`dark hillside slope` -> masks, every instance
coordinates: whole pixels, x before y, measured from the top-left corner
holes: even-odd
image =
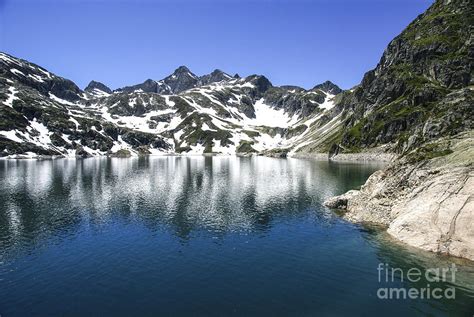
[[[332,152],[360,152],[372,147],[389,144],[389,150],[398,153],[406,153],[425,143],[441,137],[452,135],[473,128],[473,89],[472,69],[474,53],[473,42],[474,0],[438,0],[424,13],[418,17],[398,36],[390,42],[376,68],[366,73],[360,85],[351,91],[345,91],[337,108],[344,110],[344,122],[337,138],[332,147]]]

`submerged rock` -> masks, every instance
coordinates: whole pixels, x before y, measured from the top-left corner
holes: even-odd
[[[123,158],[131,157],[131,152],[129,150],[125,149],[121,149],[116,152],[111,154],[110,153],[110,157],[114,157]]]
[[[76,150],[76,157],[81,158],[87,158],[93,156],[88,152],[86,151],[81,147]]]

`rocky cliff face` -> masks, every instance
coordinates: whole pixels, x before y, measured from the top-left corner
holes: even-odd
[[[423,14],[410,24],[406,30],[389,44],[376,68],[365,75],[361,84],[351,91],[342,93],[335,109],[341,109],[343,118],[339,133],[332,140],[331,155],[339,156],[343,153],[356,153],[371,148],[394,153],[399,157],[388,168],[372,175],[360,190],[353,190],[343,195],[328,199],[325,204],[330,207],[345,210],[344,218],[358,222],[372,222],[387,225],[389,234],[406,243],[425,250],[467,258],[474,260],[474,231],[471,226],[474,221],[474,132],[474,98],[472,70],[474,54],[473,43],[474,1],[452,0],[448,1],[437,1]]]
[[[366,73],[360,85],[340,95],[336,103],[337,109],[342,111],[342,123],[337,134],[332,135],[325,143],[331,143],[333,148],[341,152],[351,153],[364,151],[368,148],[387,145],[386,150],[400,154],[405,154],[424,143],[444,136],[453,135],[473,128],[474,111],[472,106],[473,92],[472,68],[474,55],[473,34],[474,5],[472,0],[454,0],[446,1],[438,0],[428,10],[417,18],[398,36],[389,43],[376,68]],[[324,146],[313,148],[300,149],[307,152],[325,150]],[[332,117],[338,116],[340,112],[333,112]]]

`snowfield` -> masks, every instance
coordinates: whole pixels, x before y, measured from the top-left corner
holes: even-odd
[[[270,106],[265,104],[263,98],[257,101],[254,106],[255,110],[255,114],[256,118],[244,122],[244,124],[256,126],[263,126],[276,127],[287,128],[295,124],[298,120],[298,116],[290,117],[285,113],[283,109],[275,109]]]

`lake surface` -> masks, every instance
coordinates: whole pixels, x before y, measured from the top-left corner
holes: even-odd
[[[82,316],[88,315],[237,316],[394,315],[437,315],[470,316],[474,313],[474,266],[472,262],[438,256],[403,246],[393,241],[381,230],[348,223],[321,204],[325,198],[359,187],[379,165],[347,164],[295,159],[216,157],[152,157],[123,159],[113,158],[0,161],[0,316],[55,315]],[[446,267],[455,263],[458,270],[455,281],[431,283],[431,287],[454,288],[456,299],[379,299],[377,293],[381,287],[423,288],[429,281],[425,276],[415,283],[401,278],[411,267],[423,270],[434,267]],[[401,270],[391,282],[380,281],[378,267],[382,263]]]

